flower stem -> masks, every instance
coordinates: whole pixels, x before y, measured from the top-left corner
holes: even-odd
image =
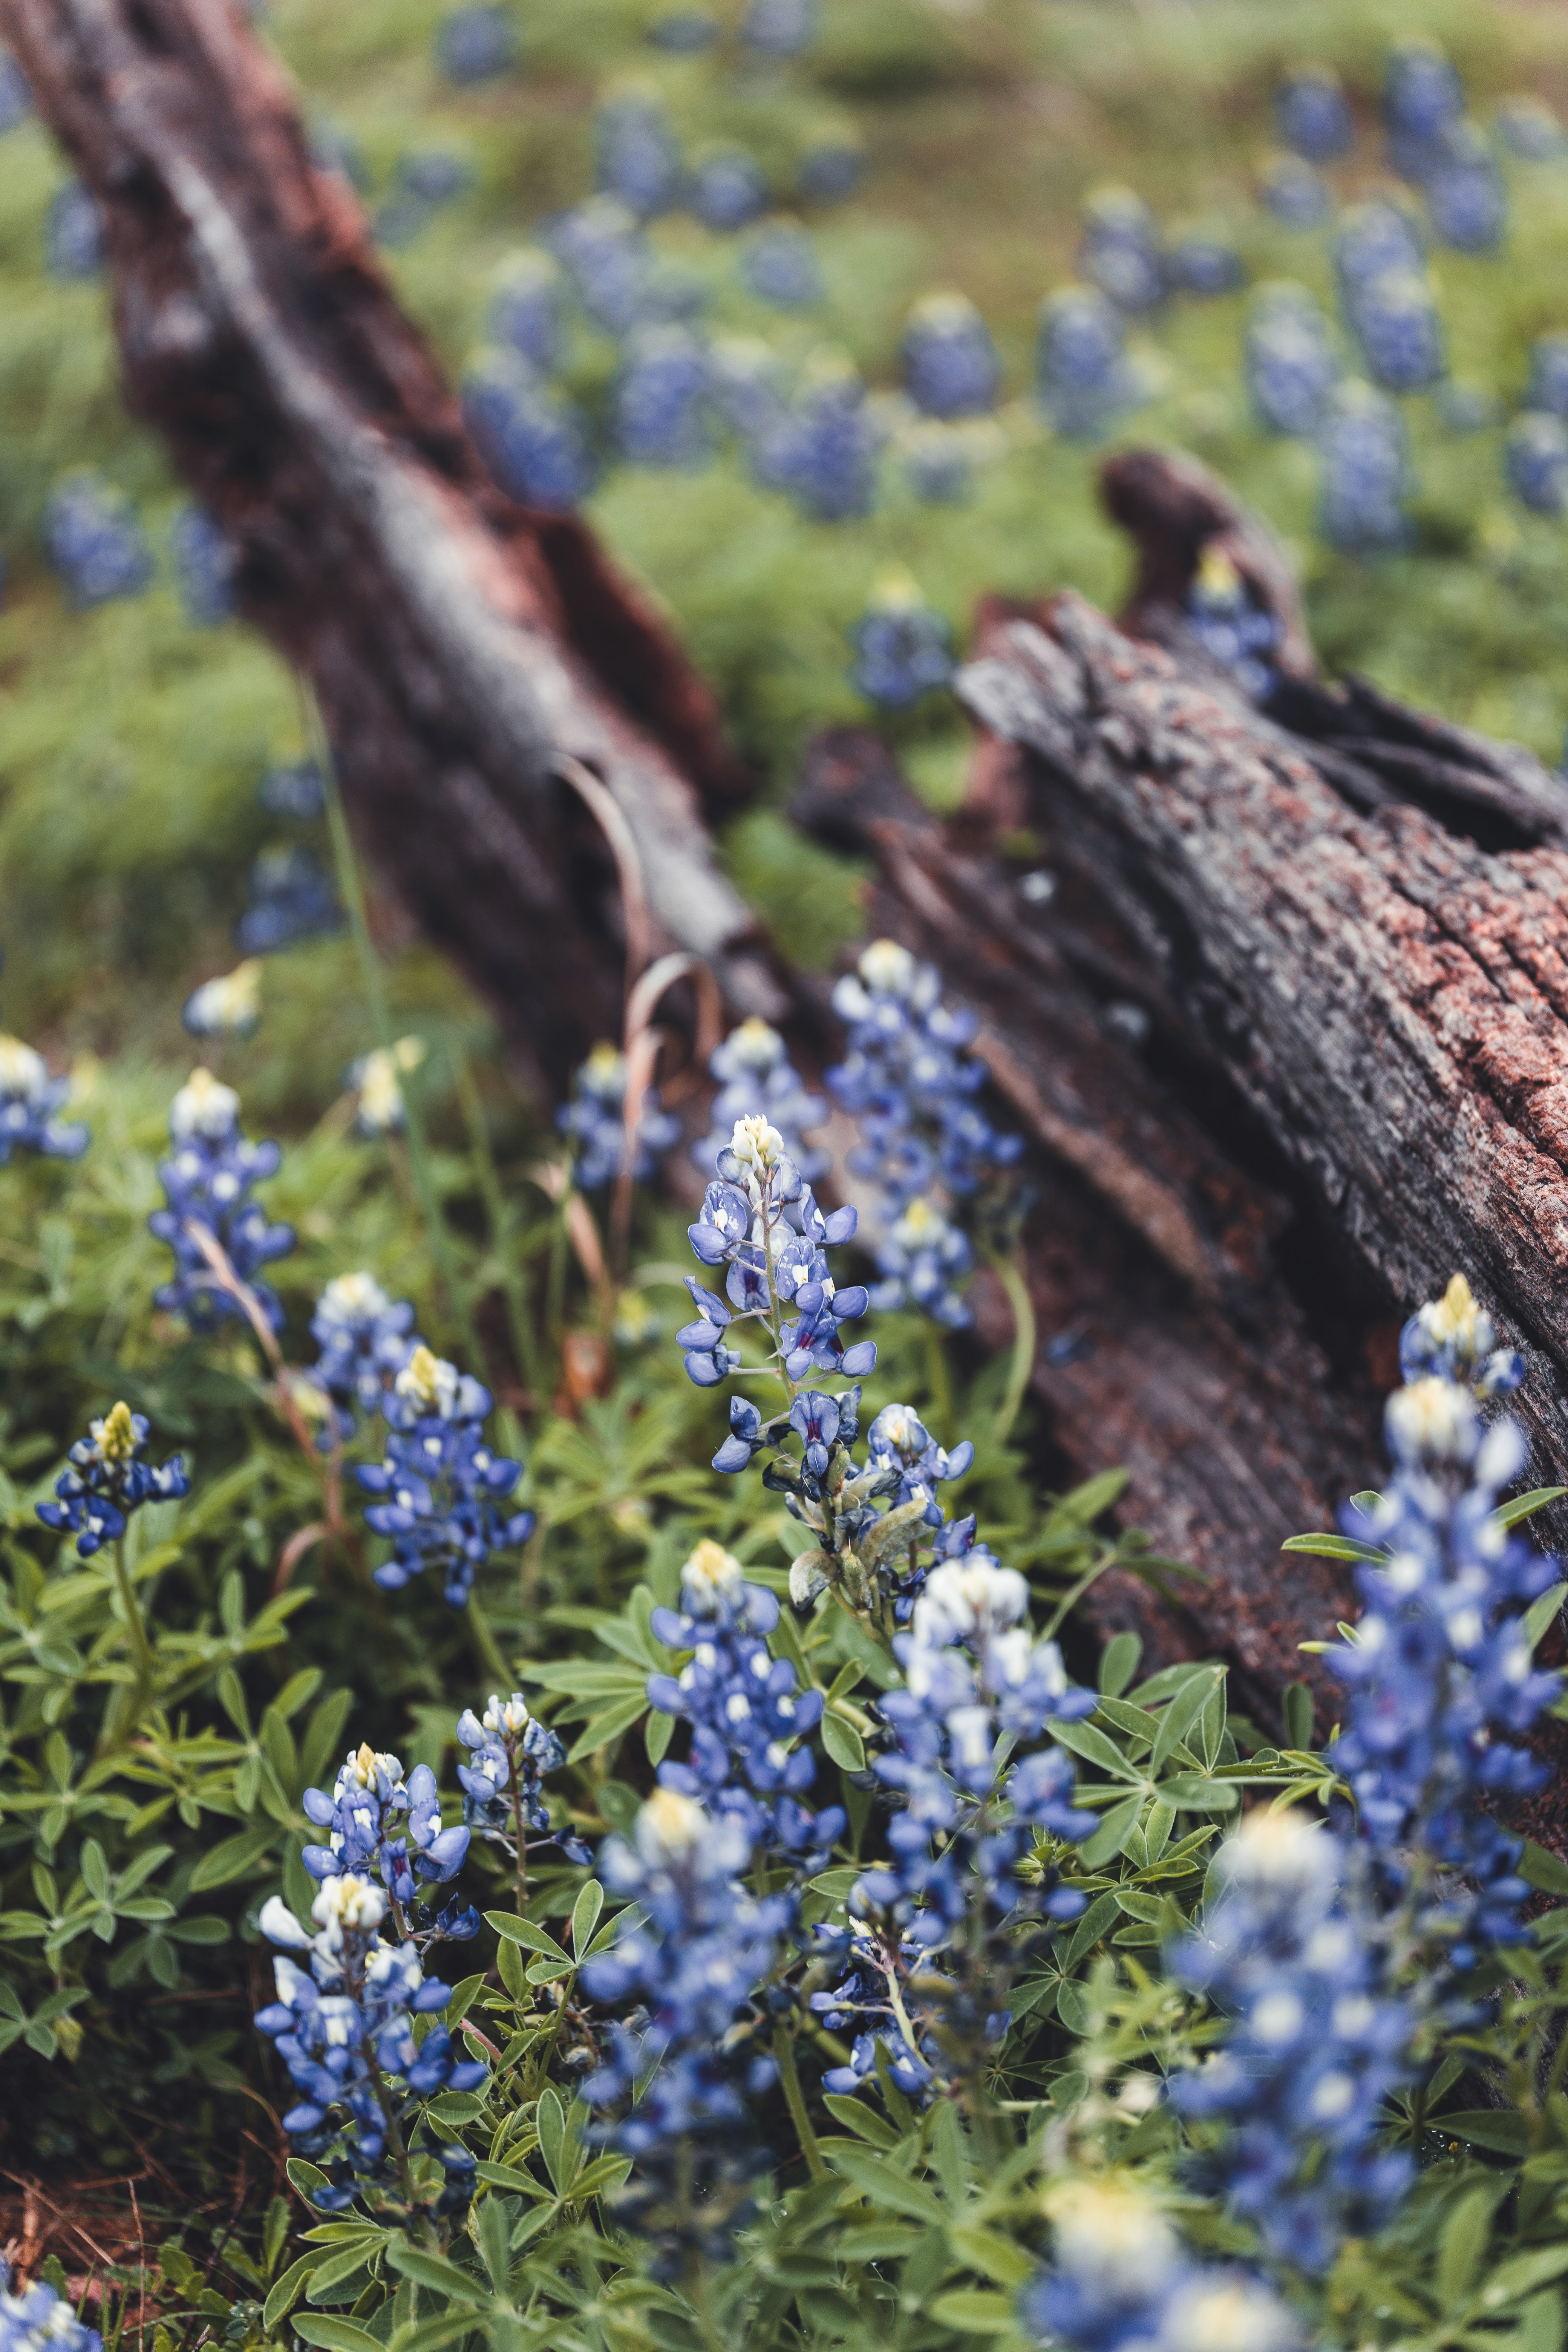
[[[526,1917],[528,1897],[526,1826],[523,1814],[521,1762],[518,1738],[510,1737],[507,1742],[511,1771],[511,1798],[516,1849],[515,1906],[519,1917]]]
[[[115,1578],[121,1609],[126,1620],[128,1637],[136,1665],[137,1682],[132,1710],[132,1717],[137,1713],[144,1691],[151,1686],[154,1674],[154,1663],[143,1621],[125,1560],[123,1538],[115,1538],[111,1547]]]
[[[805,2104],[795,2063],[793,2034],[783,2019],[774,2027],[773,2048],[785,2100],[799,2137],[801,2147],[812,2180],[820,2181],[826,2178],[826,2168]]]
[[[999,1445],[1008,1437],[1021,1408],[1034,1367],[1037,1346],[1037,1326],[1029,1290],[1017,1257],[994,1255],[991,1262],[1006,1295],[1015,1324],[1014,1347],[1006,1387],[993,1425],[993,1439]]]

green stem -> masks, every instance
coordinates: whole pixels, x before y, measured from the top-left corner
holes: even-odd
[[[813,2182],[826,2179],[826,2168],[809,2116],[795,2064],[793,2035],[782,2019],[774,2027],[773,2048],[785,2100],[799,2137],[801,2147]]]
[[[511,1673],[498,1644],[494,1633],[475,1593],[471,1592],[465,1607],[477,1654],[484,1672],[494,1679],[499,1694],[504,1698],[511,1685]]]
[[[508,1310],[510,1327],[520,1366],[536,1400],[542,1395],[542,1371],[537,1338],[529,1311],[528,1284],[521,1267],[508,1249],[506,1206],[484,1117],[483,1105],[466,1055],[458,1048],[452,1056],[457,1090],[468,1129],[481,1196],[483,1200]]]
[[[1027,1286],[1017,1258],[994,1255],[990,1259],[1006,1295],[1015,1323],[1015,1341],[1006,1388],[993,1427],[993,1440],[1000,1445],[1008,1437],[1021,1408],[1035,1363],[1037,1346],[1037,1325]]]
[[[115,1579],[138,1676],[136,1695],[132,1708],[132,1718],[137,1712],[143,1691],[151,1686],[154,1674],[153,1659],[143,1621],[125,1561],[123,1538],[116,1538],[111,1547]]]
[[[322,779],[324,800],[338,878],[362,970],[362,979],[377,1048],[391,1057],[395,1044],[382,968],[369,929],[362,878],[344,810],[329,740],[313,693],[301,679],[300,688],[314,755]],[[420,1116],[409,1072],[399,1078],[410,1167],[432,1255],[451,1311],[476,1365],[483,1364],[469,1311],[459,1284]]]

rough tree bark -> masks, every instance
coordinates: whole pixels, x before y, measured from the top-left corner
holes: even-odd
[[[574,520],[521,511],[495,489],[464,432],[455,401],[426,345],[395,308],[347,184],[312,166],[290,88],[230,0],[0,0],[0,29],[16,48],[45,115],[104,210],[127,399],[163,435],[181,470],[237,544],[238,605],[316,688],[358,833],[398,893],[557,1080],[592,1038],[619,1026],[616,874],[600,832],[557,773],[564,753],[601,777],[640,863],[656,940],[706,958],[734,1006],[776,1012],[784,1003],[747,909],[715,866],[702,816],[744,785],[721,740],[710,696],[662,626]]]

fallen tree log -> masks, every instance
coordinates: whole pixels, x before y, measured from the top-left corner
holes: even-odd
[[[735,1008],[777,1013],[784,1002],[748,911],[713,861],[703,813],[732,803],[745,782],[723,747],[710,695],[649,607],[614,572],[582,524],[511,506],[490,483],[431,354],[394,302],[347,183],[312,165],[289,85],[230,0],[0,0],[0,28],[18,54],[40,108],[103,209],[126,394],[236,545],[237,605],[315,687],[356,829],[384,877],[557,1083],[595,1036],[618,1030],[622,983],[616,865],[560,769],[573,760],[600,780],[641,875],[656,947],[685,949],[708,961]]]

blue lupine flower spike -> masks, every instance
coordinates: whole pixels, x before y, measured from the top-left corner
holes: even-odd
[[[121,1401],[102,1419],[90,1423],[89,1435],[70,1446],[67,1467],[56,1482],[56,1500],[37,1505],[37,1517],[49,1527],[76,1533],[78,1555],[86,1559],[124,1535],[130,1517],[148,1501],[179,1498],[188,1492],[189,1483],[182,1457],[176,1454],[159,1467],[138,1459],[149,1433],[149,1422]]]

